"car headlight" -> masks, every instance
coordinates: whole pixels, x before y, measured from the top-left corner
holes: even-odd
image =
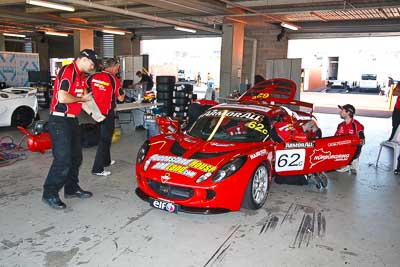
[[[242,156],[232,160],[219,169],[216,174],[212,179],[215,182],[219,182],[235,173],[242,167],[245,162],[247,158],[246,156]]]
[[[149,142],[147,139],[140,148],[137,155],[137,163],[140,164],[142,163],[146,156],[148,152],[150,145],[149,146]]]

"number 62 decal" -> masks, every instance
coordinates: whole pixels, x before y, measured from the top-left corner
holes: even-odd
[[[305,153],[305,149],[291,149],[289,150],[277,150],[276,152],[275,165],[275,170],[278,172],[283,171],[302,170],[304,167]]]

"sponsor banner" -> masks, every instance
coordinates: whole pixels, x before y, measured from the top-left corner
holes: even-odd
[[[307,148],[314,148],[315,144],[314,142],[294,142],[290,143],[285,143],[285,149],[290,149]]]

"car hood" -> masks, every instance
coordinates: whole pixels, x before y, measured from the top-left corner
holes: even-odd
[[[150,150],[143,166],[146,172],[146,176],[158,179],[168,179],[168,182],[173,184],[192,183],[199,177],[203,175],[211,176],[214,173],[222,166],[234,158],[247,154],[254,149],[255,144],[243,143],[229,143],[221,141],[207,141],[184,134],[173,134],[169,135],[160,135],[150,139]]]

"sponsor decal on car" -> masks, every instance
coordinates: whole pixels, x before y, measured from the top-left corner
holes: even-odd
[[[332,154],[331,151],[326,152],[322,148],[314,151],[310,156],[310,168],[322,162],[327,160],[340,161],[345,161],[349,159],[350,154]]]
[[[252,97],[252,99],[265,99],[269,97],[271,95],[268,93],[260,93],[257,95]]]
[[[173,203],[156,199],[150,199],[149,203],[150,203],[151,206],[156,208],[159,209],[172,213],[177,213],[178,209],[178,205],[177,205]]]
[[[240,118],[257,121],[259,122],[263,120],[264,116],[250,112],[232,111],[228,111],[225,115],[225,117],[236,118]],[[221,117],[224,111],[220,110],[210,110],[200,116],[200,118],[203,117]]]
[[[328,147],[337,146],[349,144],[351,143],[351,140],[343,140],[345,141],[340,141],[336,142],[328,143]]]
[[[263,150],[260,150],[254,153],[249,155],[250,159],[252,159],[252,160],[258,157],[263,156],[267,154],[267,150],[265,149],[261,149]]]
[[[189,169],[190,168],[196,169],[204,172],[208,172],[212,173],[216,170],[216,166],[208,164],[196,159],[185,159],[180,157],[172,156],[165,156],[157,154],[151,156],[149,160],[157,162],[152,166],[152,169],[165,170],[184,175],[189,177],[193,177],[198,173]]]
[[[315,144],[314,142],[294,142],[290,143],[285,143],[285,149],[290,149],[307,148],[314,148]]]

